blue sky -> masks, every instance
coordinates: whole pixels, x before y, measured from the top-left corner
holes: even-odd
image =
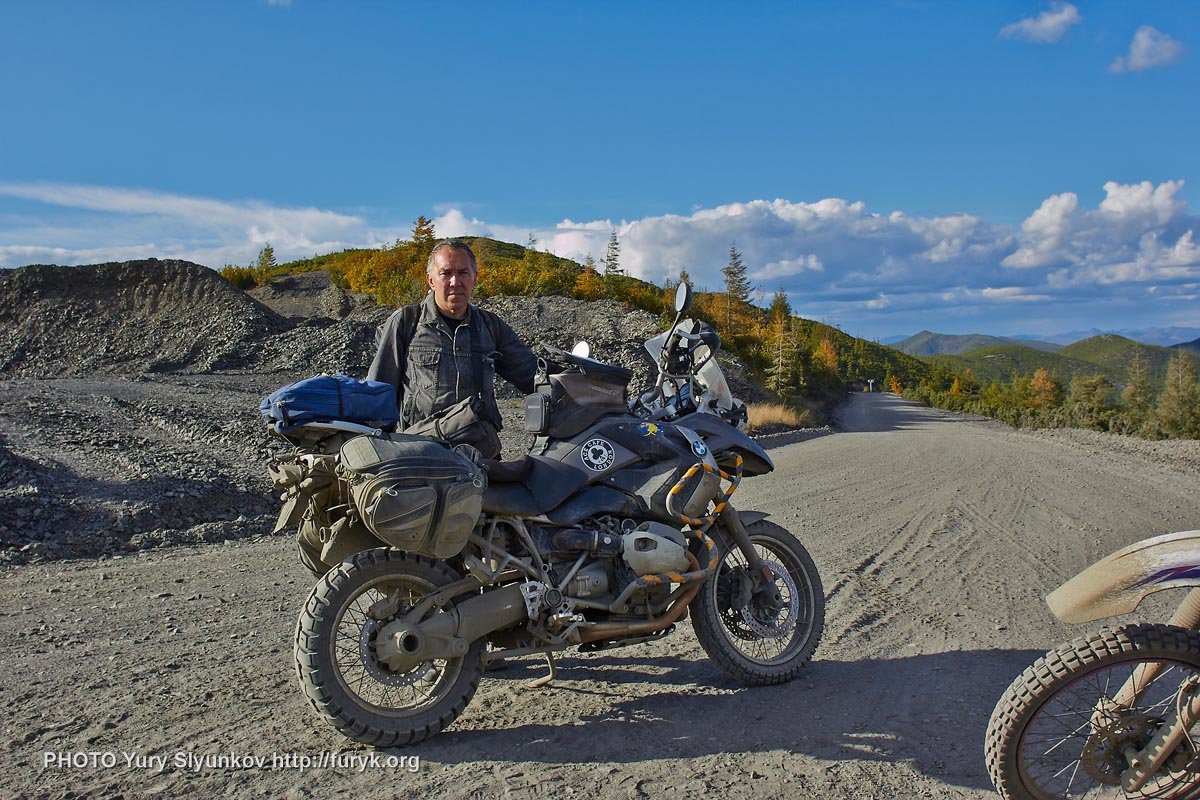
[[[250,261],[267,240],[286,258],[404,238],[417,214],[433,215],[445,234],[478,233],[523,243],[530,232],[561,256],[599,255],[611,229],[621,234],[625,268],[655,282],[682,267],[712,289],[735,242],[764,292],[786,289],[797,312],[872,338],[917,331],[1049,334],[1076,328],[1200,327],[1200,217],[1188,200],[1200,184],[1200,5],[1181,2],[881,2],[856,4],[532,3],[241,2],[4,3],[0,12],[0,267],[40,262],[75,264],[149,256],[184,257],[215,267]]]

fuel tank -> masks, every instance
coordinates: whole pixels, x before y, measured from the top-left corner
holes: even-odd
[[[690,435],[675,424],[648,422],[631,415],[609,415],[571,438],[549,442],[540,454],[527,456],[533,461],[530,472],[523,482],[535,499],[541,513],[553,518],[553,510],[568,503],[574,496],[591,487],[605,487],[614,491],[589,493],[601,504],[614,506],[594,509],[577,508],[570,515],[601,513],[642,513],[668,520],[674,520],[665,507],[665,495],[676,480],[693,465],[711,458],[711,451],[699,435]],[[565,519],[561,523],[575,524]]]

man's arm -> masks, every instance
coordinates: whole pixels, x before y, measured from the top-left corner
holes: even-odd
[[[388,383],[396,387],[397,407],[402,407],[403,383],[407,344],[399,334],[398,329],[402,319],[402,310],[397,310],[376,330],[376,352],[367,374],[367,379]]]
[[[496,373],[523,392],[528,395],[534,391],[534,380],[537,370],[537,358],[529,347],[523,343],[512,328],[502,319],[497,316],[495,329],[496,337],[496,350],[498,354],[495,359]]]

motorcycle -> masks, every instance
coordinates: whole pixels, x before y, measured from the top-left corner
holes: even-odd
[[[626,398],[632,371],[592,359],[585,342],[568,352],[543,345],[535,393],[526,398],[525,428],[536,435],[530,452],[517,460],[480,463],[424,437],[408,437],[336,420],[305,424],[283,435],[296,450],[269,469],[285,500],[277,530],[299,523],[302,560],[322,576],[305,602],[296,630],[295,661],[301,688],[316,711],[347,738],[384,748],[420,742],[450,725],[471,701],[488,662],[516,656],[544,655],[550,672],[530,684],[545,685],[557,674],[553,654],[571,648],[590,652],[654,641],[670,634],[689,614],[698,642],[720,670],[747,685],[772,685],[795,679],[812,656],[823,632],[825,600],[818,571],[804,546],[765,512],[736,510],[729,499],[743,479],[772,472],[771,456],[741,430],[746,407],[734,400],[715,357],[721,342],[711,327],[685,318],[693,299],[686,283],[677,292],[671,328],[645,344],[659,367],[654,388],[633,399]],[[466,472],[442,469],[451,456],[466,464]]]
[[[1063,622],[1079,624],[1133,612],[1147,595],[1172,588],[1190,588],[1166,625],[1143,623],[1106,628],[1064,644],[1047,653],[1018,676],[996,704],[987,729],[984,754],[991,779],[1001,796],[1010,800],[1091,797],[1189,798],[1200,797],[1200,730],[1194,730],[1200,714],[1200,534],[1195,529],[1153,537],[1121,549],[1082,571],[1046,597],[1050,609]]]

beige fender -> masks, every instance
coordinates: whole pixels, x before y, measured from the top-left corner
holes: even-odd
[[[1046,596],[1046,601],[1054,615],[1066,623],[1083,623],[1132,612],[1146,596],[1167,589],[1200,586],[1200,529],[1167,534],[1143,540],[1121,549],[1084,570]]]

